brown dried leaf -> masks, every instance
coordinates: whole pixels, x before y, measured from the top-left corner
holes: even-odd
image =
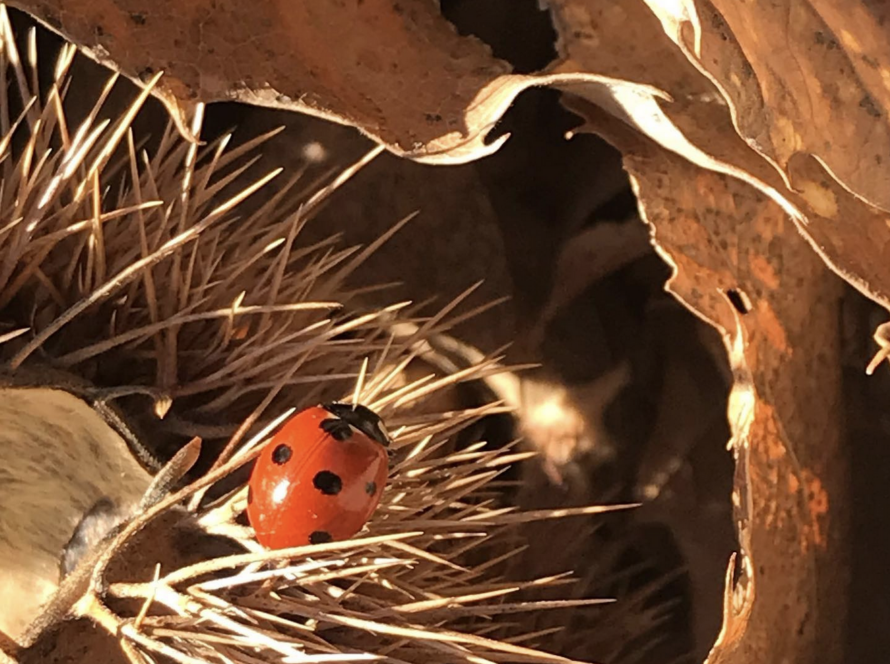
[[[495,151],[501,142],[485,145],[484,136],[521,90],[533,85],[558,85],[597,104],[652,140],[587,107],[584,114],[626,152],[648,222],[666,259],[677,268],[671,290],[724,333],[737,379],[732,402],[740,532],[745,555],[741,579],[729,584],[724,628],[711,660],[721,662],[832,659],[841,641],[835,630],[843,611],[843,519],[832,507],[843,500],[838,411],[837,284],[787,221],[789,217],[824,262],[864,293],[890,308],[890,250],[886,242],[890,201],[888,113],[890,97],[883,72],[889,59],[876,3],[812,0],[808,3],[707,0],[552,0],[563,58],[539,76],[514,76],[476,40],[458,36],[430,2],[289,3],[212,0],[184,5],[166,0],[139,8],[123,0],[23,0],[15,3],[87,49],[94,57],[135,79],[166,70],[157,91],[183,128],[195,102],[227,99],[302,111],[358,127],[396,153],[432,163],[465,162]]]
[[[740,3],[729,0],[698,0],[685,8],[684,16],[669,15],[669,3],[651,2],[654,11],[663,13],[664,29],[694,63],[716,83],[733,110],[739,132],[757,152],[776,166],[782,176],[788,175],[792,189],[800,189],[791,175],[791,161],[795,155],[812,155],[850,192],[884,211],[890,210],[890,174],[883,162],[890,154],[890,125],[886,119],[890,106],[890,90],[886,73],[890,58],[886,29],[887,8],[871,3],[828,0]]]
[[[578,75],[568,89],[608,110],[663,146],[703,168],[728,175],[753,185],[781,206],[828,265],[860,291],[890,309],[890,244],[886,241],[889,218],[885,211],[890,173],[882,155],[887,155],[884,96],[872,90],[877,84],[868,62],[883,63],[886,46],[873,37],[881,16],[871,16],[864,2],[844,3],[843,15],[831,0],[816,3],[835,33],[845,35],[839,42],[828,29],[813,29],[817,15],[811,6],[791,12],[786,2],[764,11],[764,3],[719,2],[729,19],[704,2],[679,4],[647,0],[648,8],[636,1],[556,0],[551,2],[560,32],[563,60],[550,68],[553,73]],[[651,88],[610,87],[581,83],[585,73],[610,76]],[[856,57],[855,67],[848,55],[844,65],[834,61],[841,40]],[[797,57],[777,57],[774,46],[779,41]],[[746,41],[739,46],[728,26],[733,24]],[[796,26],[786,39],[783,26]]]
[[[185,132],[194,103],[228,99],[304,112],[358,127],[397,154],[432,163],[463,163],[496,151],[501,140],[486,144],[485,135],[521,91],[536,84],[569,87],[699,166],[737,177],[759,188],[788,212],[819,254],[859,290],[890,308],[890,265],[886,235],[890,202],[890,171],[884,161],[890,150],[886,117],[890,96],[882,72],[889,53],[880,29],[884,16],[872,3],[827,0],[791,7],[792,3],[666,2],[659,0],[552,0],[550,4],[560,36],[561,60],[537,76],[514,75],[476,39],[458,36],[432,3],[421,0],[333,3],[215,0],[184,5],[167,0],[143,6],[118,0],[19,0],[14,3],[78,44],[96,59],[137,80],[162,69],[166,74],[155,89]]]
[[[622,150],[647,222],[651,225],[659,251],[676,270],[669,285],[672,292],[723,334],[735,377],[729,408],[736,465],[734,499],[743,558],[737,576],[730,565],[723,630],[710,656],[710,662],[838,661],[844,610],[845,516],[835,505],[844,504],[844,464],[840,453],[841,433],[839,337],[837,327],[840,285],[802,240],[779,206],[746,184],[729,177],[704,170],[667,151],[596,109],[587,109],[592,127]]]
[[[395,151],[419,158],[465,160],[496,150],[499,144],[483,145],[489,123],[485,117],[500,117],[516,92],[501,100],[498,90],[513,87],[507,64],[492,57],[487,47],[475,39],[459,37],[434,4],[421,0],[372,0],[344,3],[225,0],[130,2],[123,0],[21,0],[9,4],[25,11],[84,49],[91,57],[135,80],[147,80],[156,71],[166,72],[156,91],[185,134],[194,103],[231,100],[298,111],[357,126]]]
[[[357,127],[396,154],[429,163],[450,164],[471,161],[495,152],[508,136],[486,143],[486,135],[522,91],[529,87],[579,81],[632,95],[660,95],[658,90],[595,73],[559,72],[530,76],[509,74],[509,65],[491,56],[489,48],[474,38],[460,36],[428,0],[364,0],[354,3],[332,3],[226,0],[183,3],[167,0],[141,5],[119,0],[17,0],[9,4],[27,12],[83,49],[92,58],[134,80],[146,82],[159,71],[166,73],[152,90],[165,104],[183,134],[190,137],[189,120],[196,103],[229,100],[305,113]]]

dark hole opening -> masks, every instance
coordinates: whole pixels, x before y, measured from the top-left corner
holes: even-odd
[[[745,315],[751,311],[746,297],[741,292],[736,289],[729,289],[726,293],[727,297],[732,305],[740,314]]]

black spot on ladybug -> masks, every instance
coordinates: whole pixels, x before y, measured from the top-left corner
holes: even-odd
[[[314,487],[326,495],[337,495],[342,489],[342,480],[338,475],[330,471],[324,470],[319,472],[314,476],[313,481]]]
[[[375,481],[371,481],[366,483],[365,490],[367,494],[372,496],[376,493],[377,489],[377,485]]]
[[[321,424],[321,429],[337,440],[342,441],[348,440],[352,435],[352,429],[346,421],[338,418],[325,419]]]
[[[321,544],[333,541],[332,535],[326,531],[315,531],[310,534],[309,539],[310,544]]]
[[[143,27],[146,23],[146,17],[144,14],[137,12],[130,12],[129,15],[131,21],[135,24]]]
[[[292,450],[287,444],[280,444],[273,450],[272,457],[272,461],[277,465],[282,465],[289,461],[292,455]]]

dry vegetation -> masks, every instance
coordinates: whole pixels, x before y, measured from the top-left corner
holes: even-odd
[[[299,171],[272,194],[267,191],[278,169],[246,184],[240,179],[269,134],[227,151],[228,135],[206,145],[185,142],[170,125],[157,143],[143,150],[131,126],[151,88],[122,108],[109,100],[117,80],[111,79],[82,119],[73,123],[66,110],[76,49],[64,45],[43,95],[34,32],[27,33],[24,59],[5,10],[0,15],[3,36],[0,69],[19,93],[0,104],[0,125],[5,129],[2,196],[4,369],[5,381],[26,392],[37,380],[71,390],[119,417],[141,421],[149,451],[158,456],[194,436],[163,468],[136,512],[114,528],[61,584],[59,592],[24,632],[6,640],[7,653],[23,662],[102,658],[140,663],[165,659],[178,662],[477,661],[565,661],[534,647],[553,629],[530,633],[510,616],[540,611],[578,609],[608,601],[593,598],[529,601],[534,588],[566,584],[567,574],[507,580],[503,572],[523,550],[521,523],[610,511],[608,506],[520,512],[506,500],[502,472],[534,454],[477,442],[454,449],[456,433],[503,407],[462,408],[446,395],[455,386],[502,370],[495,356],[443,373],[428,340],[481,309],[461,307],[473,288],[431,317],[413,314],[409,303],[345,315],[342,308],[358,301],[345,280],[388,236],[364,250],[338,248],[334,240],[302,247],[299,232],[326,198],[380,152],[375,148],[351,167],[305,187]],[[395,459],[382,505],[363,536],[350,541],[271,552],[260,549],[243,519],[244,488],[229,476],[253,458],[272,430],[297,407],[330,397],[353,397],[385,416],[394,435]],[[179,490],[166,493],[198,460],[202,438],[210,444],[212,468]],[[244,200],[263,191],[265,201],[246,217],[238,218]],[[203,108],[198,108],[190,128],[200,137]],[[84,470],[58,469],[59,481]],[[82,464],[102,463],[81,449]],[[31,454],[24,443],[11,454]]]
[[[399,436],[394,481],[366,539],[250,565],[229,550],[212,553],[223,568],[188,559],[154,572],[152,556],[105,584],[105,560],[61,603],[119,635],[132,662],[159,655],[251,660],[256,646],[281,659],[374,651],[395,661],[519,661],[542,656],[518,649],[540,642],[570,657],[643,662],[708,656],[710,663],[866,661],[885,652],[878,629],[890,616],[880,552],[889,550],[881,509],[887,474],[885,417],[890,289],[886,242],[890,201],[887,6],[869,1],[550,0],[528,25],[516,1],[286,3],[278,0],[161,0],[143,8],[121,0],[24,0],[13,3],[141,87],[135,103],[120,101],[117,84],[99,90],[96,108],[66,78],[75,50],[67,46],[52,74],[36,65],[37,39],[17,36],[3,16],[0,195],[0,354],[9,380],[22,383],[33,365],[52,364],[92,400],[100,387],[165,460],[195,435],[205,443],[193,475],[222,485],[151,522],[144,514],[102,549],[133,561],[141,547],[119,548],[139,525],[183,520],[258,556],[237,517],[239,470],[268,426],[292,406],[351,394],[362,372],[362,398],[379,406]],[[372,143],[292,113],[294,128],[239,143],[227,134],[200,145],[207,102],[234,101],[324,118],[358,128]],[[591,532],[525,524],[519,513],[615,498],[647,504]],[[572,600],[618,595],[620,609],[528,606],[563,590]],[[160,111],[138,112],[157,97],[173,119],[149,135],[130,128]],[[488,427],[506,405],[518,410],[510,435],[499,437]],[[24,653],[36,661],[78,631],[77,627]],[[517,586],[543,574],[554,587],[512,598]],[[377,284],[406,276],[408,305]],[[531,362],[543,368],[496,379],[500,365]],[[366,244],[366,249],[347,248],[313,217]],[[548,564],[574,568],[583,581],[571,587]],[[264,126],[271,116],[242,109],[233,113]],[[542,86],[561,91],[559,114],[549,104]],[[480,301],[510,295],[511,306],[492,310]],[[287,165],[284,175],[262,170],[270,157]],[[394,156],[450,168],[431,172]],[[735,475],[724,483],[727,441]],[[519,463],[533,449],[544,462]]]

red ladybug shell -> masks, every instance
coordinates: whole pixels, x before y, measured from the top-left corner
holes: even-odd
[[[329,404],[307,408],[289,419],[258,458],[249,482],[247,515],[259,542],[267,548],[275,549],[349,539],[361,529],[376,509],[388,476],[388,437],[379,417],[366,407],[343,404]]]

